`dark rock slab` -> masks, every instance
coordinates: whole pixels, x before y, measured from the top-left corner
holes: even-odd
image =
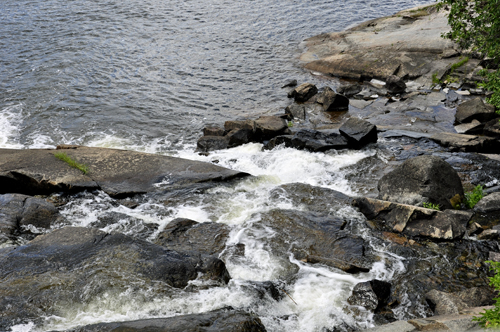
[[[92,301],[94,297],[100,297],[102,292],[122,292],[129,288],[132,283],[155,289],[174,287],[179,288],[185,287],[189,281],[200,277],[220,283],[227,283],[230,278],[223,262],[212,256],[181,253],[118,233],[110,234],[94,229],[74,227],[66,227],[38,237],[26,245],[19,247],[0,250],[0,307],[5,308],[0,313],[0,329],[11,323],[14,318],[27,319],[38,319],[43,316],[57,315],[63,303],[76,301],[81,302]]]
[[[160,232],[154,241],[154,243],[165,247],[172,250],[187,252],[193,251],[217,256],[224,250],[230,229],[227,225],[218,223],[207,222],[203,223],[199,223],[189,219],[179,218],[173,220],[166,226],[164,230]]]
[[[494,119],[484,124],[483,133],[485,135],[491,137],[500,138],[500,122],[498,119]]]
[[[255,315],[236,310],[220,310],[211,312],[196,314],[184,315],[167,318],[148,319],[124,322],[104,323],[97,324],[76,328],[67,332],[120,332],[150,331],[153,332],[247,332],[265,332],[266,330],[259,318]]]
[[[495,138],[491,137],[487,137],[481,136],[446,133],[438,133],[431,136],[431,139],[441,145],[448,148],[453,152],[468,152],[491,153],[496,153],[500,148],[500,141]]]
[[[290,115],[292,119],[296,118],[298,119],[305,120],[307,116],[307,109],[306,105],[300,104],[293,104],[288,106],[287,106],[285,110],[285,113]]]
[[[369,122],[355,117],[350,117],[339,129],[340,134],[346,138],[348,142],[350,148],[358,149],[370,143],[376,143],[378,139],[377,134],[377,127]]]
[[[204,152],[226,149],[229,145],[229,141],[227,137],[219,136],[204,136],[197,140],[197,151]]]
[[[264,149],[269,150],[271,150],[280,145],[284,145],[286,147],[293,147],[293,145],[292,140],[294,136],[292,135],[280,135],[282,136],[277,136],[271,139],[264,145]]]
[[[360,84],[356,83],[355,84],[351,84],[342,86],[337,89],[338,93],[347,97],[352,97],[362,91],[362,87]]]
[[[255,135],[255,132],[251,130],[247,129],[232,129],[225,137],[228,141],[228,148],[234,147],[248,143],[252,141]]]
[[[0,193],[45,194],[56,192],[71,192],[100,189],[104,191],[111,196],[118,197],[130,196],[135,194],[182,187],[196,183],[215,181],[223,181],[248,175],[249,174],[229,170],[212,164],[172,157],[123,150],[83,147],[63,150],[67,155],[81,163],[87,165],[90,171],[85,174],[53,156],[56,150],[20,150],[0,149]]]
[[[455,114],[456,123],[465,123],[470,122],[473,120],[477,120],[481,122],[487,122],[499,116],[495,112],[495,107],[491,107],[491,105],[485,105],[483,100],[479,97],[466,101],[458,106],[457,109],[456,116]]]
[[[500,211],[500,192],[494,192],[482,198],[474,207],[474,211],[476,211],[480,213],[488,213]]]
[[[388,299],[391,292],[391,285],[390,283],[374,279],[369,281],[363,282],[356,284],[352,291],[352,295],[347,299],[347,302],[352,305],[356,305],[364,307],[369,310],[374,311],[381,308],[386,304]]]
[[[404,80],[399,77],[394,75],[391,75],[387,77],[386,82],[386,87],[388,92],[392,94],[399,94],[404,93],[406,89],[406,85],[404,81]]]
[[[344,149],[349,148],[348,143],[346,138],[339,134],[335,133],[327,133],[310,129],[304,129],[299,131],[293,136],[292,140],[292,144],[294,148],[308,150],[314,152],[322,152],[333,149]]]
[[[453,207],[450,201],[454,196],[459,195],[463,197],[463,190],[461,181],[456,171],[446,162],[440,158],[435,156],[419,156],[408,160],[381,178],[378,184],[379,198],[383,200],[405,204],[416,205],[422,205],[423,202],[427,202],[440,205],[441,209],[449,209]]]
[[[255,120],[256,129],[255,132],[256,140],[260,142],[268,140],[274,137],[282,135],[286,135],[290,133],[288,127],[287,122],[282,118],[275,116],[261,116],[259,119]]]
[[[289,98],[294,98],[296,102],[305,102],[315,95],[316,95],[318,91],[317,87],[313,84],[309,83],[305,83],[300,85],[290,92],[288,95]]]
[[[219,127],[213,126],[208,126],[210,127],[205,127],[203,130],[203,135],[206,136],[224,136],[224,129]]]
[[[324,111],[328,112],[332,112],[347,111],[349,107],[349,99],[345,96],[335,93],[330,87],[325,87],[321,93],[316,97],[316,102],[322,105]]]

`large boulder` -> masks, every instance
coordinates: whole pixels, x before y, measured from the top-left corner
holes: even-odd
[[[77,328],[69,330],[68,332],[119,332],[117,331],[130,332],[148,331],[155,332],[251,332],[265,332],[266,330],[259,318],[255,315],[240,311],[217,310],[212,312],[186,315],[164,318],[148,319],[124,322],[102,323]]]
[[[466,308],[479,307],[493,304],[495,295],[493,288],[489,287],[474,287],[458,292],[450,293],[439,291],[435,289],[430,291],[425,294],[426,300],[429,304],[435,315],[443,315],[458,314]]]
[[[222,181],[249,175],[248,174],[230,170],[208,163],[154,154],[104,148],[76,147],[67,148],[63,146],[63,152],[69,157],[88,167],[89,171],[85,174],[78,169],[70,167],[67,163],[55,157],[54,154],[62,151],[50,150],[26,150],[0,149],[0,194],[7,193],[17,193],[33,195],[40,194],[49,194],[55,192],[71,192],[100,189],[111,196],[119,198],[147,192],[184,187],[197,183]],[[205,136],[216,138],[217,136]]]
[[[455,117],[457,123],[465,123],[477,120],[481,122],[485,122],[489,121],[499,116],[495,112],[495,108],[490,105],[485,105],[483,101],[480,97],[478,97],[467,101],[461,104],[457,107],[457,111]]]
[[[391,285],[390,283],[374,279],[369,281],[363,282],[356,284],[352,291],[352,295],[347,299],[347,302],[352,305],[362,306],[369,310],[374,311],[381,308],[386,304],[391,292]]]
[[[305,102],[315,95],[316,95],[318,91],[317,87],[313,84],[309,83],[305,83],[300,85],[290,92],[288,95],[289,98],[294,98],[296,102]]]
[[[346,138],[340,134],[334,133],[323,132],[310,129],[304,129],[299,131],[293,136],[292,141],[292,146],[295,148],[308,150],[314,152],[322,152],[333,149],[347,149],[349,146]]]
[[[168,249],[185,252],[190,251],[200,252],[206,254],[218,256],[224,249],[229,234],[230,228],[224,224],[208,222],[200,223],[189,219],[179,218],[171,221],[158,235],[153,243],[169,248]]]
[[[225,149],[229,147],[229,141],[227,137],[221,136],[204,136],[197,140],[197,151],[202,152],[206,152]]]
[[[256,140],[261,142],[262,141],[266,141],[272,138],[277,136],[290,134],[290,131],[288,127],[287,123],[283,118],[276,116],[262,116],[255,121],[256,128],[255,132]]]
[[[343,95],[335,93],[331,88],[325,87],[323,91],[317,97],[316,101],[323,106],[323,110],[327,112],[347,111],[349,107],[349,99]]]
[[[357,149],[361,148],[366,145],[370,143],[376,143],[378,139],[377,132],[377,127],[369,122],[355,117],[350,117],[339,129],[340,134],[346,138],[348,142],[350,148]]]
[[[207,255],[180,253],[145,241],[134,239],[119,233],[111,234],[94,229],[74,227],[67,227],[39,237],[24,246],[0,249],[0,308],[0,330],[6,330],[15,320],[22,321],[33,320],[38,323],[42,317],[61,314],[67,303],[77,302],[81,304],[89,303],[105,293],[114,294],[125,292],[133,284],[153,290],[150,296],[154,296],[156,290],[160,294],[171,287],[180,288],[186,287],[189,281],[199,278],[211,280],[218,283],[227,283],[230,277],[223,262],[215,257]]]
[[[408,160],[381,178],[378,183],[379,198],[383,200],[405,204],[416,205],[421,205],[426,202],[440,205],[441,209],[449,209],[454,208],[449,200],[458,195],[463,197],[464,194],[461,181],[456,171],[447,163],[439,157],[426,155],[416,157]]]

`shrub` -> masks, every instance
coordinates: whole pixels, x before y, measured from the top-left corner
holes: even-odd
[[[426,208],[435,210],[440,211],[440,205],[438,204],[431,203],[427,202],[423,202],[423,207]]]
[[[483,188],[481,185],[477,185],[473,190],[467,193],[465,193],[465,199],[464,203],[467,208],[471,209],[484,197]]]
[[[74,168],[78,169],[84,173],[82,174],[87,174],[89,171],[88,166],[79,163],[75,160],[70,157],[66,154],[62,152],[59,152],[54,154],[55,157],[65,162],[70,166]]]
[[[490,327],[494,328],[496,327],[500,327],[500,297],[495,298],[496,304],[495,302],[494,308],[486,310],[482,313],[480,317],[474,317],[473,320],[478,321],[481,326],[486,327]],[[489,278],[490,280],[490,285],[494,287],[498,291],[500,291],[500,262],[487,261],[485,262],[490,264],[490,270],[495,271],[495,275]]]

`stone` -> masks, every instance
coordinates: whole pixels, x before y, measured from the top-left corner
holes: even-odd
[[[403,79],[394,75],[391,75],[387,77],[386,82],[386,88],[389,93],[394,94],[399,94],[404,93],[406,89],[406,85]]]
[[[361,306],[369,310],[374,311],[381,308],[385,305],[390,294],[391,287],[390,283],[374,279],[370,281],[358,283],[352,290],[352,294],[347,300],[348,304]]]
[[[488,213],[500,211],[500,192],[495,192],[483,197],[474,207],[474,211],[481,213]]]
[[[198,183],[224,181],[249,175],[248,174],[230,170],[208,163],[160,155],[113,149],[85,147],[64,150],[67,156],[88,166],[89,171],[86,175],[81,171],[70,166],[53,155],[58,151],[49,149],[37,150],[0,149],[0,194],[7,193],[18,193],[32,195],[45,195],[57,192],[74,192],[99,189],[116,198],[122,198],[138,194],[168,189],[182,188]]]
[[[362,87],[360,84],[356,83],[354,84],[346,85],[339,87],[337,91],[338,93],[347,97],[352,97],[362,91]]]
[[[453,208],[450,202],[451,198],[458,194],[462,197],[464,194],[461,181],[456,171],[446,162],[439,157],[426,155],[409,159],[381,178],[378,183],[379,199],[404,204],[417,205],[421,205],[426,202],[440,205],[441,209],[449,209]]]
[[[483,101],[480,97],[476,97],[476,98],[466,101],[458,106],[457,109],[456,116],[455,114],[456,123],[465,123],[470,122],[473,120],[477,120],[481,122],[487,122],[499,116],[495,112],[495,108],[486,106]]]
[[[340,150],[341,149],[348,149],[348,142],[346,138],[339,134],[333,133],[326,133],[310,129],[304,129],[299,131],[293,136],[292,140],[292,144],[294,148],[308,150],[314,152],[322,152],[334,149]]]
[[[498,230],[492,229],[486,229],[479,234],[477,235],[477,239],[480,240],[498,240],[500,236],[500,232]]]
[[[209,127],[205,127],[203,130],[203,135],[206,136],[224,136],[224,129],[223,129],[219,127],[211,126]]]
[[[462,301],[459,297],[453,294],[442,292],[434,289],[427,293],[425,295],[426,300],[435,314],[439,315],[458,314],[462,310],[468,307],[468,305]]]
[[[161,318],[147,319],[123,322],[101,323],[75,328],[67,331],[70,332],[115,332],[121,331],[134,332],[144,331],[159,332],[260,332],[265,332],[266,330],[260,319],[256,315],[247,313],[240,310],[226,310],[223,309],[205,313],[183,315],[166,318]]]
[[[285,83],[281,88],[289,87],[293,87],[297,85],[297,81],[296,79],[292,79],[285,82]]]
[[[307,116],[306,105],[293,104],[288,106],[287,106],[285,110],[285,113],[290,115],[292,119],[298,118],[297,119],[305,120]]]
[[[483,133],[485,135],[490,137],[494,137],[498,139],[500,138],[500,120],[498,119],[494,119],[484,124]]]
[[[226,121],[224,125],[224,128],[226,132],[228,132],[235,129],[244,129],[249,130],[255,132],[256,127],[255,122],[254,120],[232,120],[230,121]]]
[[[227,137],[219,136],[203,136],[197,140],[197,151],[202,152],[206,152],[227,149],[229,146],[229,141]]]
[[[287,123],[284,119],[276,116],[262,116],[255,121],[256,127],[255,135],[255,139],[260,142],[269,140],[274,137],[282,135],[286,135],[290,133]]]
[[[246,144],[252,141],[255,135],[256,134],[252,131],[247,129],[234,129],[230,131],[229,132],[225,137],[228,141],[228,143],[227,147],[230,148],[245,144]]]
[[[359,149],[370,143],[376,143],[378,139],[377,134],[377,127],[373,125],[367,121],[357,118],[351,116],[339,129],[340,134],[346,138],[348,142],[349,148],[355,149]]]
[[[4,330],[14,319],[25,320],[32,320],[36,323],[43,321],[43,317],[62,314],[59,310],[69,303],[76,301],[83,305],[88,304],[107,293],[111,294],[125,292],[132,284],[151,289],[152,293],[148,296],[161,296],[162,292],[171,288],[184,288],[193,279],[209,280],[217,284],[225,284],[231,279],[223,262],[214,256],[178,252],[141,240],[118,233],[111,234],[95,229],[76,227],[66,227],[38,237],[24,246],[0,249],[0,305],[3,309],[0,313],[0,330]]]
[[[309,83],[305,83],[300,85],[290,92],[288,95],[289,98],[294,98],[296,102],[302,103],[307,101],[312,97],[317,94],[318,90],[316,86],[313,84]]]
[[[264,145],[264,149],[268,150],[272,150],[278,146],[283,145],[286,147],[293,147],[293,145],[292,140],[294,136],[292,135],[280,135],[282,136],[277,136],[271,139]]]
[[[160,245],[172,250],[186,252],[199,252],[205,254],[218,256],[225,248],[230,229],[227,225],[218,223],[209,222],[201,223],[188,219],[180,218],[171,221],[157,236],[153,243]]]
[[[433,134],[430,138],[434,141],[443,146],[449,148],[453,152],[469,152],[490,153],[494,153],[500,149],[500,141],[494,138],[490,137],[449,133],[436,133],[438,134]]]
[[[316,99],[317,103],[321,104],[325,112],[334,112],[347,111],[349,107],[349,99],[345,96],[335,93],[330,87],[325,87],[322,92],[318,95]]]

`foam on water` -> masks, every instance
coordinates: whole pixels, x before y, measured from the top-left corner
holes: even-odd
[[[18,142],[19,138],[20,127],[23,119],[22,113],[23,105],[21,104],[6,107],[0,111],[0,148],[8,148],[12,149],[17,148],[21,148],[24,146]]]

